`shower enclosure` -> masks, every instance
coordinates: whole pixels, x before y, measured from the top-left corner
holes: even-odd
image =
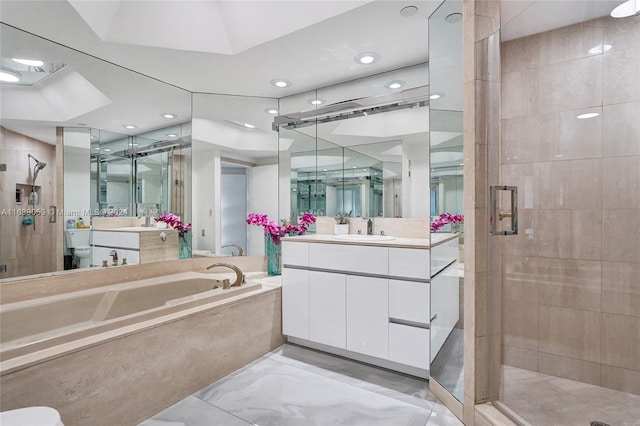
[[[493,317],[500,341],[492,357],[495,376],[499,383],[499,407],[533,424],[638,424],[640,400],[640,175],[640,15],[615,20],[608,15],[615,2],[560,2],[538,1],[502,25],[499,57],[501,74],[500,133],[488,136],[488,182],[495,194],[489,207],[489,218],[496,230],[489,237],[489,287]],[[577,11],[583,16],[558,28],[542,27],[535,16],[566,16]]]

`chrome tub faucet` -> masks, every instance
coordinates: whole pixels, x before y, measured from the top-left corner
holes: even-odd
[[[240,268],[235,265],[227,263],[215,263],[211,265],[209,265],[206,269],[208,270],[212,268],[220,266],[221,267],[225,267],[233,270],[236,274],[236,279],[234,283],[229,286],[241,286],[244,282],[245,284],[245,277]]]
[[[243,256],[243,252],[244,254],[242,247],[236,244],[228,244],[221,246],[221,248],[232,247],[234,247],[238,249],[238,256]],[[236,254],[232,252],[232,256],[235,256]]]

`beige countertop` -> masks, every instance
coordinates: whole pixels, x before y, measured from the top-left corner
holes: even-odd
[[[103,231],[126,232],[144,232],[157,231],[161,231],[168,232],[166,231],[174,232],[174,229],[170,228],[158,228],[154,226],[147,227],[137,226],[133,226],[129,227],[123,227],[103,229],[93,229],[99,231]]]
[[[427,249],[458,237],[458,234],[446,233],[437,233],[431,235],[431,240],[424,238],[411,238],[399,237],[392,240],[375,240],[371,241],[353,240],[343,240],[334,238],[334,235],[328,234],[314,234],[283,237],[282,241],[337,244],[350,245],[357,245],[370,246]]]

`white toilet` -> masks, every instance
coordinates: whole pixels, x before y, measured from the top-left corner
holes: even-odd
[[[71,252],[79,258],[79,268],[89,268],[91,259],[90,234],[90,229],[69,229],[65,231],[65,239],[66,247],[73,251]]]
[[[29,407],[0,412],[0,425],[5,426],[64,426],[58,411],[50,407],[42,406],[36,406],[34,407]]]

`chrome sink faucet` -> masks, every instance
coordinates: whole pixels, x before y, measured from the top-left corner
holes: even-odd
[[[116,250],[111,250],[109,254],[112,258],[112,266],[118,266],[118,255]]]
[[[220,266],[222,267],[226,267],[233,270],[236,274],[236,279],[234,283],[229,286],[241,286],[244,282],[245,284],[245,277],[240,268],[235,265],[227,263],[215,263],[211,265],[209,265],[206,269],[208,270],[212,268]]]
[[[367,235],[373,235],[373,222],[371,218],[369,218],[367,222]]]

